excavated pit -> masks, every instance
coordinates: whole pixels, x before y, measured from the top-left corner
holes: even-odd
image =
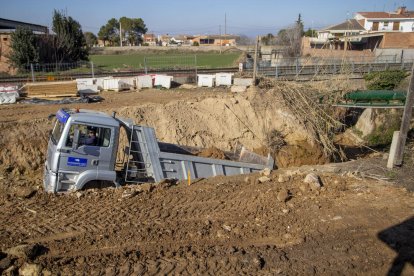
[[[202,156],[207,156],[215,158],[225,158],[224,151],[235,152],[240,150],[242,146],[266,156],[270,151],[269,147],[268,134],[274,130],[283,135],[284,144],[273,156],[278,167],[288,167],[293,165],[314,164],[326,163],[330,159],[323,155],[321,148],[309,136],[306,130],[285,105],[276,89],[242,95],[235,95],[224,93],[199,99],[197,96],[192,99],[172,101],[168,103],[152,103],[130,106],[115,106],[100,110],[110,113],[116,110],[117,116],[133,119],[136,124],[154,127],[159,141],[208,149],[201,152]],[[48,134],[52,126],[50,121],[43,119],[28,120],[0,124],[1,137],[0,142],[2,149],[0,156],[0,165],[3,170],[17,174],[24,174],[42,169],[45,158]],[[121,148],[125,145],[126,136],[121,139]]]

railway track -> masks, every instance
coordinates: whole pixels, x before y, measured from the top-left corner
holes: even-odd
[[[328,79],[329,76],[343,74],[349,75],[353,78],[361,78],[365,74],[372,72],[390,70],[400,70],[411,71],[414,61],[402,63],[375,63],[329,64],[322,64],[302,65],[298,64],[292,65],[278,65],[270,67],[258,67],[258,74],[270,77],[281,78],[288,80],[309,80],[316,76],[320,77],[325,75]],[[93,77],[103,77],[107,76],[120,77],[125,77],[134,76],[142,74],[167,74],[176,77],[196,77],[196,74],[212,74],[220,72],[233,73],[238,71],[238,67],[228,67],[224,68],[210,68],[170,69],[150,70],[140,69],[128,71],[114,72],[95,72]],[[79,78],[87,78],[91,77],[91,73],[79,73],[55,75],[54,77],[44,75],[40,76],[35,76],[35,81],[46,81],[54,80],[58,81],[69,80],[73,80]],[[23,76],[12,76],[0,78],[0,83],[23,83],[32,81],[32,76],[28,74]],[[250,68],[244,71],[252,74],[254,69]]]

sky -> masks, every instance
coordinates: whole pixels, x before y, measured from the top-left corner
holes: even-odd
[[[287,27],[295,22],[300,14],[305,26],[305,30],[309,28],[318,29],[343,22],[348,18],[352,18],[355,12],[368,11],[395,11],[398,6],[406,6],[410,10],[414,10],[414,0],[391,1],[381,0],[261,0],[124,0],[115,1],[105,0],[0,0],[0,18],[8,19],[43,25],[51,27],[52,16],[55,9],[63,12],[80,23],[84,32],[89,31],[97,34],[100,28],[111,18],[119,18],[124,16],[132,18],[142,18],[148,29],[148,33],[177,35],[178,34],[218,34],[222,33],[252,36],[270,33],[276,34],[279,30]]]

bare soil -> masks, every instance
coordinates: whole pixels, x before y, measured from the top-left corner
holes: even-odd
[[[408,189],[413,173],[405,167],[395,171],[387,170],[381,154],[340,164],[312,165],[275,170],[268,176],[269,180],[259,180],[260,174],[192,180],[191,186],[186,182],[168,182],[83,191],[57,195],[43,193],[42,173],[49,121],[45,118],[62,106],[56,105],[18,105],[0,106],[0,270],[2,274],[23,273],[30,263],[45,275],[140,275],[144,274],[285,275],[383,275],[387,273],[414,275],[414,195]],[[224,89],[213,91],[203,89],[196,91],[174,90],[168,92],[152,90],[124,93],[103,93],[103,103],[67,105],[63,107],[96,109],[107,111],[114,109],[125,114],[134,114],[137,121],[156,121],[146,116],[162,104],[166,113],[177,107],[176,103],[209,107],[221,100],[230,106],[238,116],[248,122],[250,114],[241,117],[242,110],[248,110],[243,99],[234,97]],[[303,182],[308,173],[317,173],[322,183],[322,188]],[[179,122],[171,122],[163,116],[157,118],[168,126],[186,128],[185,120],[174,116]],[[208,143],[216,138],[219,144],[227,138],[219,135],[198,133]],[[315,155],[314,164],[319,163],[318,152],[308,149],[309,153],[305,158]],[[26,245],[26,250],[21,254],[14,253],[18,245]],[[216,155],[226,147],[209,150]],[[168,142],[176,142],[168,133],[156,133],[171,138]],[[407,165],[412,159],[412,150],[408,150]],[[255,141],[254,135],[245,133],[244,139],[249,138]],[[209,108],[196,112],[209,114]],[[251,141],[252,148],[262,146]],[[244,107],[237,113],[238,102]],[[206,125],[206,129],[214,129],[212,125]],[[233,118],[234,125],[239,120]]]

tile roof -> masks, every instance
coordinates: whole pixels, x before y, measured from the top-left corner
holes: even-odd
[[[414,11],[407,11],[401,14],[397,13],[379,12],[357,12],[357,14],[359,14],[364,17],[369,19],[376,18],[383,18],[387,19],[398,18],[414,18]]]
[[[322,30],[327,30],[331,31],[336,30],[359,30],[363,31],[365,30],[363,26],[361,26],[357,20],[353,19],[349,19],[344,22],[341,23],[324,29]]]

